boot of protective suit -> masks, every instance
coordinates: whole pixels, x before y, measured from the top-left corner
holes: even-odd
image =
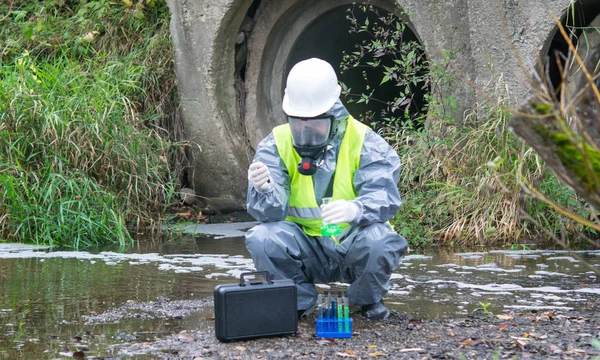
[[[390,311],[384,304],[382,299],[378,303],[367,305],[361,307],[362,315],[369,319],[374,320],[386,320],[390,315]]]

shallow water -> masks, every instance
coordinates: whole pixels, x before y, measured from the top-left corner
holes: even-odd
[[[211,295],[216,284],[236,282],[240,273],[255,270],[241,237],[215,239],[184,237],[177,240],[149,242],[125,251],[54,251],[14,244],[0,244],[0,358],[56,358],[59,353],[67,354],[79,348],[85,350],[87,358],[109,354],[111,345],[128,341],[142,342],[171,333],[212,325]],[[493,251],[489,252],[407,256],[392,277],[390,290],[385,301],[390,307],[420,318],[459,317],[483,307],[495,313],[514,311],[563,309],[568,310],[588,309],[598,310],[600,289],[597,276],[600,269],[600,251],[582,252],[550,251]],[[143,316],[114,321],[90,322],[90,318],[97,314],[109,314],[116,309],[135,303],[154,303],[164,298],[174,300],[208,300],[204,309],[178,319],[149,319]],[[318,284],[321,290],[329,288],[342,289],[348,284]]]

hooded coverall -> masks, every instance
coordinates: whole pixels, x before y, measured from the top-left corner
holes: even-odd
[[[312,307],[318,298],[314,283],[342,282],[351,284],[348,290],[349,302],[359,306],[374,304],[380,301],[389,289],[389,280],[405,253],[408,243],[386,223],[395,213],[402,201],[397,187],[400,169],[400,161],[397,154],[384,139],[372,130],[367,130],[360,157],[360,164],[354,175],[353,183],[357,196],[354,200],[359,206],[358,216],[343,233],[334,239],[330,237],[308,236],[298,224],[284,220],[288,212],[288,201],[290,197],[290,182],[287,169],[280,157],[273,132],[260,142],[253,162],[262,162],[269,168],[273,190],[268,192],[260,192],[252,186],[248,187],[247,202],[248,213],[261,223],[246,233],[246,246],[258,271],[270,271],[274,279],[288,278],[296,282],[298,293],[298,310],[306,310]],[[344,134],[349,113],[339,99],[326,114],[335,116],[332,139],[326,148],[322,162],[313,178],[315,197],[319,205],[323,197],[331,196],[332,183],[336,167],[336,159]]]

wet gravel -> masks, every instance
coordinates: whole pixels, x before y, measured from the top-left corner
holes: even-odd
[[[214,319],[208,316],[206,323],[196,330],[187,330],[151,341],[122,343],[111,347],[111,358],[215,359],[327,359],[346,358],[369,359],[373,358],[430,359],[591,359],[600,356],[600,321],[596,313],[583,311],[545,311],[509,312],[494,314],[480,310],[464,317],[444,319],[419,319],[394,311],[390,319],[383,321],[370,321],[356,313],[352,316],[354,323],[353,336],[349,339],[322,339],[315,336],[315,317],[300,320],[296,335],[227,342],[219,342],[214,333]],[[160,305],[130,305],[135,311],[146,306],[160,308],[153,315],[169,317],[183,316],[181,301],[162,301]],[[193,306],[202,307],[212,306],[211,298]]]
[[[212,300],[180,300],[172,301],[164,297],[157,297],[156,301],[146,302],[141,302],[129,301],[125,304],[117,308],[111,309],[101,314],[89,315],[83,315],[84,325],[94,325],[115,323],[125,319],[132,319],[132,318],[145,320],[165,318],[177,319],[181,319],[208,306],[213,304]]]

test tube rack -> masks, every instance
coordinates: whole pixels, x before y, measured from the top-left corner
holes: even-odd
[[[327,291],[323,294],[319,294],[317,301],[318,315],[316,323],[316,336],[324,338],[352,338],[352,320],[350,314],[348,303],[348,295],[345,291],[342,297],[342,291],[337,293],[337,298],[334,292]]]
[[[316,336],[323,338],[352,338],[352,319],[350,318],[335,319],[321,318],[317,318],[316,327]]]

